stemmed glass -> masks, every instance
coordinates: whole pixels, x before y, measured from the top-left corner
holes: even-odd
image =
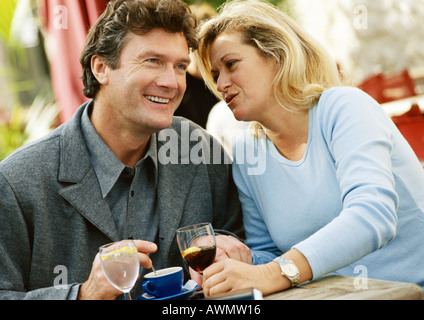
[[[212,264],[215,258],[216,250],[216,243],[214,231],[210,223],[202,223],[188,226],[176,230],[177,241],[182,257],[192,269],[201,274],[203,282],[203,272],[208,266]]]
[[[107,279],[114,287],[123,292],[126,300],[132,300],[130,292],[138,278],[139,272],[139,266],[138,251],[133,240],[124,240],[123,241],[115,242],[104,245],[99,248],[101,267]]]

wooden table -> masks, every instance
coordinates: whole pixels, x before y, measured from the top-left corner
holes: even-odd
[[[337,276],[327,276],[318,280],[304,284],[298,287],[269,295],[264,297],[265,300],[422,300],[424,296],[422,288],[416,284],[370,279],[357,279],[353,277]]]

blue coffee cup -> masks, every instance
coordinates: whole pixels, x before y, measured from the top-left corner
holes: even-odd
[[[144,276],[144,282],[142,283],[142,287],[143,291],[158,298],[170,296],[175,295],[180,293],[183,285],[183,271],[181,267],[172,267],[168,268],[162,269],[149,273]]]

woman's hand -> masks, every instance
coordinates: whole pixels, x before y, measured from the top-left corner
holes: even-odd
[[[265,295],[288,288],[292,285],[289,280],[281,275],[281,271],[279,266],[277,263],[273,262],[263,265],[252,265],[231,259],[227,259],[216,263],[215,263],[206,269],[203,273],[205,281],[203,285],[203,291],[206,296],[212,296],[218,294],[245,288],[255,288],[259,290]]]
[[[216,256],[214,262],[222,261],[228,259],[232,259],[240,261],[251,264],[252,260],[251,252],[249,247],[239,240],[234,237],[225,235],[216,235]],[[201,275],[189,267],[189,271],[191,279],[197,282],[201,288],[203,286],[202,279]]]

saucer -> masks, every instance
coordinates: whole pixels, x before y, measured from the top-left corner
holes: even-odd
[[[196,286],[188,290],[184,290],[182,287],[180,293],[174,295],[163,297],[158,298],[154,296],[147,293],[144,293],[140,295],[135,299],[138,300],[186,300],[191,297],[191,296],[199,287],[200,286],[196,284]]]

